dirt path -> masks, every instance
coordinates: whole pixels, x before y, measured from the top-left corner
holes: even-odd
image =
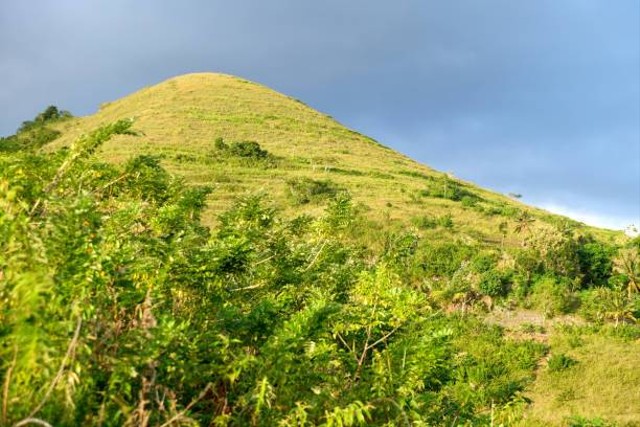
[[[523,309],[509,310],[501,308],[497,308],[486,316],[485,320],[487,323],[502,326],[505,330],[505,335],[515,339],[531,339],[540,342],[548,342],[550,332],[555,326],[562,325],[572,325],[581,326],[587,324],[583,319],[574,315],[565,315],[548,318],[536,311]]]

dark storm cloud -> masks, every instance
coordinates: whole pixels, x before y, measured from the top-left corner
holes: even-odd
[[[598,215],[618,224],[640,220],[640,4],[635,0],[602,1],[584,0],[517,2],[510,0],[403,1],[391,2],[358,0],[309,2],[291,0],[247,1],[43,1],[0,3],[0,109],[0,134],[9,134],[22,122],[51,102],[80,114],[93,113],[99,104],[177,74],[196,71],[223,71],[252,79],[294,96],[397,149],[425,163],[498,190],[521,192],[530,202]]]

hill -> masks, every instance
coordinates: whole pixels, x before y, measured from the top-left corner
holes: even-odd
[[[86,425],[345,426],[368,425],[637,426],[640,377],[636,365],[640,339],[640,242],[548,213],[423,166],[279,93],[231,76],[198,73],[176,78],[105,105],[94,115],[77,119],[53,106],[21,126],[15,135],[0,139],[0,425]]]
[[[394,151],[367,137],[346,128],[327,115],[317,112],[298,101],[258,84],[228,75],[201,73],[177,77],[102,106],[96,114],[64,122],[60,128],[64,135],[53,146],[68,145],[81,134],[121,118],[135,118],[135,128],[143,133],[143,137],[118,137],[105,144],[100,154],[105,160],[121,162],[137,154],[158,154],[169,171],[185,177],[188,184],[210,185],[214,188],[204,222],[212,223],[215,215],[227,208],[238,194],[261,191],[290,213],[304,211],[318,213],[324,200],[340,189],[347,189],[367,212],[366,216],[385,227],[423,226],[422,233],[450,234],[446,228],[435,231],[423,227],[450,215],[455,225],[455,234],[469,240],[494,244],[503,240],[500,223],[507,222],[506,243],[517,244],[520,240],[513,232],[516,219],[524,211],[543,222],[555,224],[567,222],[602,237],[614,238],[617,234],[582,226],[573,221],[522,204],[508,197],[489,191],[434,170]],[[254,141],[271,155],[269,159],[255,160],[224,155],[214,144],[220,138],[227,142]]]

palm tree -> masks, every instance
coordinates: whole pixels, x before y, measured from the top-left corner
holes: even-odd
[[[504,250],[504,245],[508,230],[508,221],[504,221],[499,224],[499,230],[501,234],[502,237],[501,242],[501,249]]]
[[[637,320],[634,316],[634,309],[633,304],[629,298],[625,297],[624,293],[619,289],[600,288],[596,290],[596,296],[600,306],[599,313],[602,318],[606,320],[611,320],[615,321],[615,327],[618,327],[621,322],[629,321],[636,322]]]
[[[633,248],[628,249],[623,249],[619,251],[618,255],[614,261],[614,267],[617,272],[625,276],[627,281],[627,293],[629,297],[635,292],[640,292],[640,257],[637,249]]]
[[[514,230],[516,233],[521,234],[527,233],[530,231],[532,223],[536,220],[527,212],[523,210],[516,220],[516,224]],[[523,238],[522,246],[525,246],[525,241]]]

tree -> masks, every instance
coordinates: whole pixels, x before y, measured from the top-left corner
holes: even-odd
[[[535,220],[527,211],[522,211],[516,219],[516,221],[514,229],[515,233],[524,235],[530,232],[531,227]],[[522,241],[522,247],[526,246],[526,235]]]
[[[501,249],[504,249],[504,245],[505,241],[508,231],[508,222],[504,221],[499,223],[499,229],[501,236]]]
[[[630,248],[621,249],[614,261],[614,268],[616,272],[622,275],[626,283],[626,290],[629,298],[633,293],[640,292],[640,260],[639,249],[631,247],[633,248]]]

